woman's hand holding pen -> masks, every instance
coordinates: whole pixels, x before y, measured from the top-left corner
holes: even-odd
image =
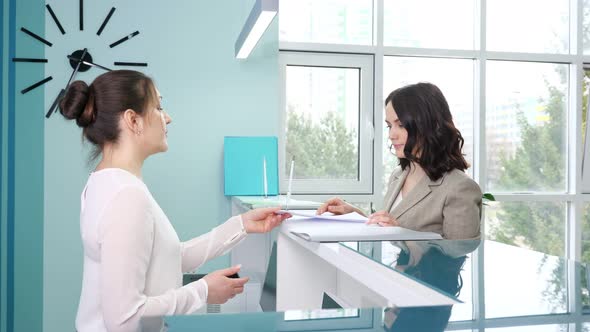
[[[372,224],[377,224],[380,226],[385,226],[383,227],[392,226],[399,226],[399,225],[398,221],[389,214],[389,212],[385,211],[379,211],[370,215],[368,221],[365,223],[369,225]]]
[[[270,231],[281,224],[285,219],[292,217],[292,215],[288,213],[278,214],[276,213],[282,208],[278,207],[272,207],[268,208],[264,208],[254,209],[247,212],[241,215],[244,227],[247,233],[265,233]]]

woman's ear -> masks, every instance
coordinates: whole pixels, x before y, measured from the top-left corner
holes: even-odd
[[[126,109],[123,114],[123,118],[124,126],[129,130],[137,135],[140,135],[143,130],[143,118],[133,110],[131,109]]]

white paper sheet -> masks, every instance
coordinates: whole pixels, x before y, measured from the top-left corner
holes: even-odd
[[[322,220],[326,220],[348,222],[358,222],[365,223],[368,219],[368,218],[356,212],[354,212],[342,215],[335,215],[331,213],[325,213],[321,215],[316,215],[315,211],[303,210],[281,210],[280,213],[289,213],[295,217],[290,219],[297,220],[311,219]]]
[[[368,225],[363,222],[344,222],[340,220],[336,220],[313,218],[299,216],[295,216],[284,222],[282,227],[287,231],[309,241],[318,242],[368,241],[403,240],[431,240],[442,239],[439,233],[428,232],[419,232],[400,227],[383,227],[376,225]]]

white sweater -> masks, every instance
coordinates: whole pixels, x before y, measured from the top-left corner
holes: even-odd
[[[194,270],[208,260],[225,253],[246,236],[240,216],[233,217],[208,233],[185,242],[180,242],[175,230],[142,181],[132,174],[122,169],[111,168],[98,171],[91,174],[81,196],[81,233],[84,251],[83,283],[76,320],[76,328],[78,332],[97,331],[135,331],[139,329],[140,318],[144,316],[154,316],[188,314],[195,311],[206,303],[208,288],[204,279],[182,286],[182,273]]]

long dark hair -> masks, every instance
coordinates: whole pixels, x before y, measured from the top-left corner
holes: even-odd
[[[418,83],[399,88],[390,93],[386,100],[385,105],[391,102],[394,109],[400,121],[404,126],[408,134],[404,149],[405,158],[400,158],[399,163],[404,170],[409,166],[411,162],[415,162],[422,167],[431,180],[438,180],[444,173],[455,169],[466,170],[469,166],[461,151],[464,143],[464,139],[459,131],[454,125],[448,104],[444,96],[438,87],[430,83]]]

